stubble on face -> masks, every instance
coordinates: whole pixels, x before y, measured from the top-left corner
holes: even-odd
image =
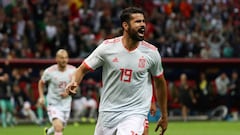
[[[132,17],[131,21],[128,24],[129,26],[127,30],[126,30],[130,38],[135,41],[140,41],[144,40],[144,36],[146,24],[145,23],[144,16],[141,14],[133,14]]]

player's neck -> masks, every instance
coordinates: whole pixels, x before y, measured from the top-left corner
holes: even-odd
[[[133,40],[129,37],[127,36],[123,36],[122,41],[124,47],[129,51],[135,50],[138,46],[139,45],[139,41]]]
[[[66,67],[64,67],[58,66],[58,70],[62,72],[65,71]]]

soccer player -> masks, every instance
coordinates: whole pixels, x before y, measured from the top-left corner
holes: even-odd
[[[44,86],[47,82],[48,84],[47,103],[47,107],[48,115],[49,119],[53,126],[45,130],[45,135],[48,135],[54,133],[54,135],[61,135],[63,134],[63,130],[67,123],[68,118],[69,120],[71,105],[72,97],[68,95],[65,91],[65,88],[67,84],[71,81],[71,77],[72,73],[77,69],[73,66],[68,64],[68,54],[66,50],[62,49],[61,49],[57,51],[56,56],[56,63],[58,64],[55,64],[47,68],[43,73],[40,80],[38,85],[39,89],[39,102],[44,105],[44,96],[43,92]]]
[[[150,108],[152,93],[151,76],[152,74],[155,86],[156,94],[162,115],[157,124],[156,132],[160,126],[162,129],[160,134],[163,135],[168,126],[167,105],[167,91],[166,81],[164,77],[162,64],[160,55],[156,47],[144,41],[144,34],[146,26],[144,13],[140,8],[130,7],[123,10],[120,16],[122,29],[123,29],[123,35],[115,38],[103,41],[83,62],[76,70],[72,77],[71,83],[68,84],[66,88],[66,93],[72,94],[76,93],[78,84],[87,72],[102,66],[102,78],[103,86],[100,92],[100,100],[98,120],[95,129],[95,135],[142,135],[144,130],[144,122]]]

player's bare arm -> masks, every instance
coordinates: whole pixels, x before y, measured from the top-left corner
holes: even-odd
[[[71,81],[66,87],[66,93],[71,94],[76,94],[78,85],[82,80],[84,76],[90,69],[83,63],[76,69],[76,70],[73,74],[71,80]]]
[[[44,86],[44,82],[40,79],[38,83],[39,99],[38,100],[39,104],[43,105],[44,103],[44,91],[43,93],[44,89],[43,91]]]
[[[161,77],[155,77],[154,80],[155,87],[157,99],[158,105],[159,103],[160,109],[162,114],[161,117],[158,122],[155,131],[158,131],[159,127],[161,127],[160,135],[164,135],[165,130],[166,131],[168,125],[168,121],[167,104],[167,88],[166,81],[164,75],[159,76]]]

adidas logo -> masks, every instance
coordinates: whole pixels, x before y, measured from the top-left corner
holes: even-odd
[[[117,57],[116,57],[111,61],[114,62],[119,62]]]

